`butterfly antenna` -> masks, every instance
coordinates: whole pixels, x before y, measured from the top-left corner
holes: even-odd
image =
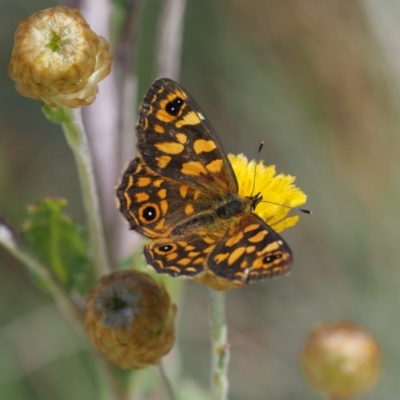
[[[261,202],[268,203],[276,205],[287,208],[294,210],[296,210],[302,212],[306,214],[312,214],[312,211],[309,210],[296,207],[294,207],[287,205],[271,201],[266,200],[262,200]]]
[[[262,149],[264,145],[264,142],[262,141],[259,146],[255,162],[254,171],[253,181],[253,185],[250,198],[251,196],[252,198],[255,189],[256,179],[256,173],[260,158],[260,154]]]
[[[256,177],[256,173],[260,158],[260,154],[262,149],[264,145],[264,142],[262,141],[259,146],[255,162],[254,170],[253,185],[253,186],[250,198],[253,197],[254,189],[255,191]],[[262,200],[261,202],[268,203],[280,206],[294,210],[302,212],[306,214],[312,214],[312,211],[309,210],[291,206],[275,202],[266,200]]]

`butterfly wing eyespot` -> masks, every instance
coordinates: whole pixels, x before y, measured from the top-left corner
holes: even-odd
[[[160,209],[158,205],[154,203],[147,203],[145,204],[139,208],[139,217],[142,223],[146,224],[147,223],[151,223],[158,220],[160,217]]]
[[[175,97],[174,99],[166,103],[165,108],[166,112],[172,116],[178,116],[181,109],[184,103],[184,101],[183,99],[179,97]]]
[[[274,254],[270,254],[264,257],[263,260],[263,264],[268,264],[266,265],[273,263],[273,262],[282,258],[282,254],[281,253],[278,253]]]
[[[162,255],[170,254],[177,251],[177,244],[173,243],[164,243],[153,247],[154,250],[157,254]]]
[[[213,246],[208,243],[199,235],[195,234],[190,235],[174,240],[170,238],[155,240],[144,247],[144,254],[147,264],[153,268],[158,273],[167,274],[173,276],[180,276],[190,278],[200,274],[205,271],[205,265],[208,253],[212,250]]]

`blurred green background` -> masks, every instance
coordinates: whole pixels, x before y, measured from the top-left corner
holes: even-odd
[[[290,276],[231,291],[227,294],[229,337],[231,345],[230,400],[309,400],[321,398],[302,380],[298,356],[309,330],[318,322],[345,319],[360,324],[376,336],[383,352],[384,370],[380,380],[371,392],[359,397],[365,399],[395,399],[400,391],[399,291],[400,287],[400,176],[400,103],[400,1],[296,0],[188,0],[185,15],[180,82],[196,99],[212,123],[227,151],[254,157],[260,141],[266,141],[262,156],[266,163],[276,165],[277,171],[295,175],[297,183],[309,197],[306,207],[313,210],[313,216],[302,216],[297,226],[282,233],[293,250],[295,262]],[[94,364],[85,343],[59,315],[51,298],[32,286],[22,266],[0,248],[0,398],[21,400],[52,399],[93,399],[98,393],[93,372]],[[40,110],[40,102],[20,97],[7,74],[13,35],[18,21],[36,11],[57,4],[50,1],[3,0],[0,4],[0,104],[0,213],[16,228],[24,221],[26,207],[49,195],[68,198],[68,214],[84,225],[84,218],[74,160],[59,127],[46,121]],[[180,362],[181,382],[190,382],[207,392],[210,372],[209,346],[208,291],[202,286],[187,282],[180,317],[178,343],[166,366]],[[147,23],[141,25],[137,63],[140,97],[155,77],[150,61],[154,48],[154,23],[157,19],[159,1],[145,1]],[[115,208],[115,220],[122,221]]]

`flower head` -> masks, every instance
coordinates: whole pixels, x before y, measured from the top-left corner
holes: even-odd
[[[15,41],[9,66],[9,75],[16,83],[16,90],[24,96],[41,100],[48,105],[55,107],[62,105],[73,107],[91,104],[95,99],[98,90],[97,83],[106,77],[111,69],[112,54],[109,50],[109,44],[104,38],[95,34],[77,9],[73,9],[63,6],[58,6],[37,12],[20,22],[15,33]]]
[[[89,336],[105,357],[124,369],[130,368],[139,369],[152,365],[158,364],[161,358],[170,351],[175,341],[174,320],[176,312],[176,306],[172,304],[166,290],[148,275],[134,270],[128,270],[114,273],[104,276],[91,291],[85,307],[85,328]]]
[[[231,163],[238,181],[239,191],[239,195],[245,197],[254,194],[261,193],[264,201],[259,203],[254,212],[276,231],[280,232],[287,228],[295,225],[299,221],[299,216],[286,217],[290,210],[289,208],[281,206],[297,207],[305,203],[307,196],[298,188],[293,183],[296,178],[290,175],[276,174],[275,166],[265,166],[262,160],[259,162],[255,172],[255,160],[249,161],[243,154],[235,155],[229,154],[228,157]],[[273,204],[271,203],[278,203],[282,205]]]

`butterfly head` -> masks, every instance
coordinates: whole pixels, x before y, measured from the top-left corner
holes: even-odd
[[[262,197],[261,191],[254,196],[248,196],[247,198],[251,199],[250,200],[250,208],[252,212],[254,212],[258,204],[263,200],[263,195]]]

